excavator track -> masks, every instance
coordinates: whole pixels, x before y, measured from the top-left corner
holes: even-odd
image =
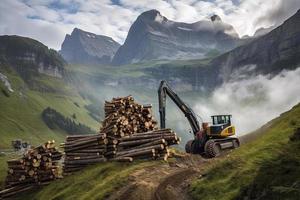
[[[192,146],[193,140],[190,140],[186,143],[185,148],[186,153],[192,153]]]
[[[212,140],[210,140],[206,142],[205,147],[205,153],[210,157],[216,157],[220,155],[221,153],[221,149],[220,145],[216,142]]]
[[[212,157],[216,157],[220,155],[224,150],[230,149],[234,149],[239,147],[239,140],[236,138],[228,138],[224,139],[211,139],[207,141],[204,148],[205,152],[206,155],[212,158]]]

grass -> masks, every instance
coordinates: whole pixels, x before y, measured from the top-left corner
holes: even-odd
[[[67,133],[59,129],[52,130],[47,127],[41,118],[41,114],[44,109],[49,106],[57,110],[66,116],[71,117],[75,112],[76,116],[76,121],[87,125],[95,130],[99,129],[99,123],[90,117],[89,113],[85,108],[90,102],[79,96],[73,88],[73,90],[61,80],[56,78],[44,76],[37,78],[40,84],[54,90],[59,87],[59,92],[43,92],[30,90],[19,76],[12,70],[8,68],[1,68],[1,73],[5,74],[10,82],[14,91],[13,93],[9,93],[9,97],[5,96],[1,91],[0,96],[0,152],[4,149],[11,149],[11,141],[17,139],[21,139],[29,142],[33,145],[37,145],[49,140],[54,140],[58,143],[63,141]],[[6,174],[6,160],[11,158],[11,156],[0,156],[0,187],[2,187]],[[1,80],[0,89],[6,89]]]
[[[190,188],[191,196],[195,199],[242,199],[246,197],[250,199],[260,198],[263,199],[297,199],[300,195],[300,189],[299,185],[300,175],[300,141],[292,142],[288,139],[293,133],[295,128],[300,126],[300,103],[291,110],[283,114],[270,122],[270,126],[262,129],[263,133],[255,140],[243,146],[229,155],[217,162],[212,166],[207,167],[204,177],[194,180]]]
[[[104,199],[110,194],[117,189],[125,184],[128,180],[129,175],[135,170],[144,168],[145,167],[153,165],[157,165],[159,163],[152,161],[154,162],[144,162],[124,163],[120,163],[112,162],[99,164],[91,166],[80,172],[74,174],[74,175],[65,177],[64,179],[56,181],[47,186],[46,186],[39,190],[35,191],[22,195],[19,199],[54,199],[59,199],[70,200],[74,199],[89,200]]]
[[[79,98],[70,98],[65,96],[47,95],[40,94],[36,92],[28,92],[24,99],[17,96],[19,94],[12,94],[10,98],[0,98],[1,107],[0,120],[0,140],[1,138],[0,148],[6,148],[10,146],[12,140],[17,138],[27,140],[32,144],[37,144],[43,141],[46,141],[50,139],[54,139],[61,142],[65,135],[65,133],[59,130],[52,130],[47,127],[42,120],[41,115],[42,110],[49,106],[61,112],[66,116],[70,116],[75,113],[78,121],[90,126],[95,129],[99,126],[96,121],[90,118],[87,111],[79,108],[72,103],[76,99],[76,102],[84,103]]]
[[[6,73],[7,76],[15,92],[10,93],[10,97],[7,97],[1,93],[0,98],[1,111],[0,112],[0,148],[9,148],[12,140],[17,139],[26,140],[35,145],[48,140],[53,139],[59,142],[63,140],[66,134],[66,133],[60,130],[52,130],[47,127],[41,118],[41,114],[44,109],[49,106],[57,110],[66,116],[70,117],[75,113],[77,118],[76,121],[89,126],[95,130],[98,130],[99,126],[98,122],[91,118],[84,106],[89,104],[89,101],[83,99],[73,91],[66,86],[62,87],[59,85],[62,85],[61,80],[58,81],[53,78],[48,78],[42,75],[41,82],[48,82],[48,87],[59,88],[64,92],[55,93],[34,91],[26,88],[26,85],[18,75],[14,73]],[[74,104],[75,101],[79,106],[79,107]]]

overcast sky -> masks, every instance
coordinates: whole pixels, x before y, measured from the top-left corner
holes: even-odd
[[[240,36],[247,35],[253,35],[256,29],[263,27],[275,26],[280,24],[286,19],[295,13],[300,7],[300,0],[205,0],[201,1],[189,0],[170,0],[166,1],[160,0],[47,0],[0,0],[0,34],[19,35],[30,37],[38,40],[50,47],[59,50],[66,34],[71,33],[74,27],[98,34],[106,35],[111,37],[122,44],[126,37],[130,26],[141,12],[151,9],[155,9],[160,10],[161,14],[172,20],[190,23],[201,20],[206,19],[213,14],[218,14],[224,22],[232,24]]]

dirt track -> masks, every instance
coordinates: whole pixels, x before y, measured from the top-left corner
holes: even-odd
[[[187,155],[181,158],[178,158],[174,161],[153,166],[138,170],[132,174],[129,178],[128,184],[116,192],[108,198],[109,200],[122,199],[150,200],[172,200],[176,199],[185,200],[190,199],[187,192],[191,179],[200,176],[202,167],[205,163],[213,161],[205,159],[198,155]]]
[[[179,171],[172,174],[164,179],[158,186],[154,194],[154,199],[158,200],[173,199],[179,199],[184,200],[189,199],[189,196],[187,195],[187,191],[189,183],[189,180],[197,175],[197,171],[193,169],[184,169]]]

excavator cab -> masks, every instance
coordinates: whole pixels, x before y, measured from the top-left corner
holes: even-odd
[[[211,116],[213,125],[218,125],[222,124],[222,125],[226,124],[231,125],[231,117],[233,116],[229,115],[213,115],[215,116]]]
[[[231,136],[235,134],[235,127],[231,125],[231,115],[213,115],[215,116],[211,116],[212,120],[212,125],[208,128],[207,133],[208,135],[213,136],[220,137],[224,137]]]

